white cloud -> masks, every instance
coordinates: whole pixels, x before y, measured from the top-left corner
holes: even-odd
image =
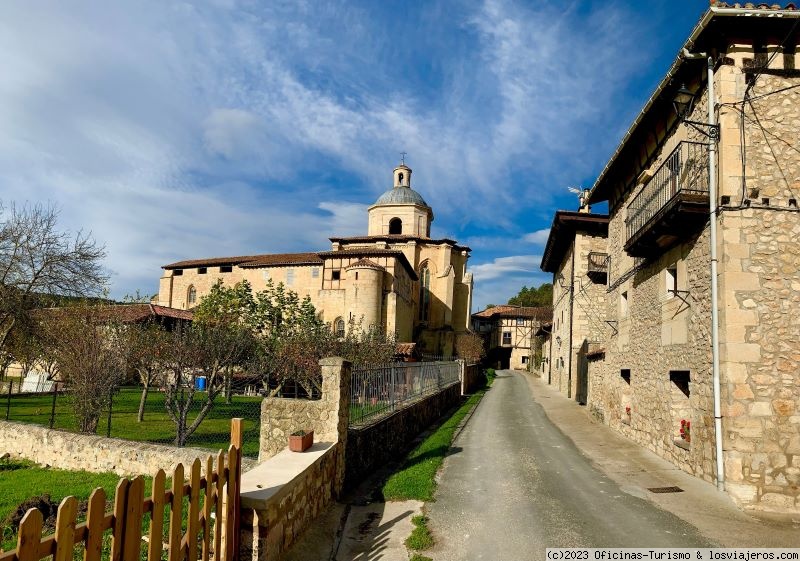
[[[471,267],[476,282],[487,281],[503,276],[514,275],[516,276],[535,273],[539,271],[539,265],[541,261],[541,255],[515,255],[517,256],[499,257],[488,263],[478,264]]]
[[[537,231],[526,234],[522,237],[523,241],[528,243],[540,245],[544,245],[547,241],[550,234],[550,228],[538,230]]]
[[[3,2],[0,15],[0,182],[2,199],[52,201],[63,207],[62,224],[70,229],[88,228],[108,247],[115,294],[156,287],[159,266],[175,259],[220,254],[307,250],[327,247],[326,237],[366,232],[365,204],[389,186],[389,169],[402,149],[409,152],[416,186],[435,209],[435,228],[456,236],[469,231],[470,223],[490,219],[496,227],[512,226],[515,216],[506,210],[532,200],[547,201],[549,191],[530,187],[546,174],[586,174],[601,147],[581,136],[584,125],[605,121],[614,94],[622,87],[639,31],[622,19],[618,7],[605,4],[586,18],[559,4],[551,8],[500,0],[469,7],[431,23],[459,37],[446,39],[421,31],[418,39],[442,42],[424,55],[433,79],[425,76],[407,87],[395,74],[396,41],[363,9],[348,4],[219,2],[202,4],[157,2],[40,4],[22,0]],[[472,268],[480,284],[508,275],[535,274],[539,264],[535,255],[502,258]],[[494,256],[501,243],[486,243],[484,256]],[[341,191],[319,194],[326,181]],[[514,169],[529,175],[532,181],[514,179]],[[429,82],[439,84],[421,93],[414,88]]]

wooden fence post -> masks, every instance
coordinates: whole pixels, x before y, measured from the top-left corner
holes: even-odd
[[[233,509],[232,540],[232,555],[227,561],[237,561],[239,556],[240,538],[241,504],[240,490],[241,480],[241,466],[243,439],[243,418],[231,418],[231,445],[236,449],[236,457],[235,466],[231,464],[230,467],[233,472],[235,467],[235,473],[231,473],[229,484],[229,498],[232,487]]]

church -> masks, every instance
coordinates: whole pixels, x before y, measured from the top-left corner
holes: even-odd
[[[268,280],[283,284],[302,298],[308,295],[322,319],[337,333],[344,334],[350,319],[362,322],[362,326],[376,326],[396,335],[398,342],[414,342],[422,353],[449,356],[453,354],[457,337],[468,330],[472,301],[473,279],[467,268],[470,249],[450,239],[430,238],[433,211],[420,194],[411,188],[411,168],[402,163],[393,170],[393,187],[381,195],[368,210],[367,235],[352,237],[331,237],[331,250],[317,252],[221,257],[185,260],[162,266],[157,305],[183,309],[193,309],[219,278],[228,286],[247,279],[255,291],[261,290]]]

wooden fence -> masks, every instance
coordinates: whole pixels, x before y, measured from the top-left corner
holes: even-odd
[[[0,553],[0,561],[38,561],[52,556],[53,561],[74,561],[78,559],[76,550],[82,549],[82,561],[161,561],[165,552],[167,561],[234,561],[238,555],[239,537],[242,425],[242,419],[232,419],[231,446],[227,452],[220,451],[215,459],[209,455],[204,462],[196,458],[187,475],[183,464],[178,464],[172,474],[171,488],[167,489],[166,473],[161,469],[153,478],[151,496],[146,499],[144,477],[120,480],[115,490],[112,512],[106,512],[106,492],[101,488],[96,489],[89,498],[85,522],[78,523],[78,500],[74,497],[64,497],[58,509],[54,534],[42,538],[43,514],[37,509],[28,510],[19,525],[16,550]],[[145,529],[144,519],[150,515],[150,527]],[[189,501],[184,525],[184,508]],[[106,539],[110,532],[110,548]]]

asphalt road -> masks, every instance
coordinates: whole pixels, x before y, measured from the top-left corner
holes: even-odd
[[[626,493],[613,481],[592,466],[567,437],[549,421],[541,407],[532,398],[528,384],[522,374],[500,370],[497,378],[453,444],[452,454],[446,459],[435,501],[427,507],[437,544],[429,555],[438,561],[463,560],[492,560],[507,561],[544,559],[546,547],[713,547],[694,527],[649,502]]]

